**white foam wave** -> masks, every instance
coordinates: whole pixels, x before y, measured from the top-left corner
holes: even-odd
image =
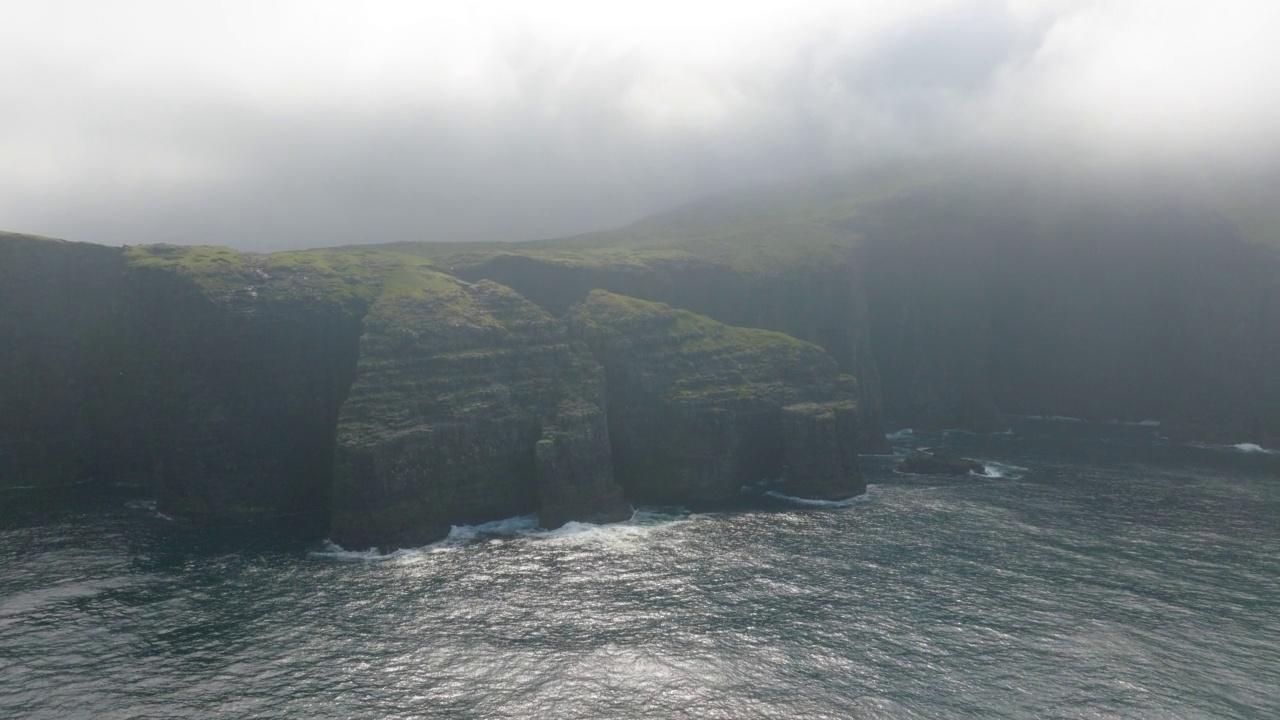
[[[158,510],[156,500],[146,500],[132,500],[126,501],[124,505],[127,509],[149,513],[156,518],[167,521],[174,521],[174,518]]]
[[[766,491],[764,495],[793,504],[807,507],[826,508],[842,508],[849,507],[856,503],[865,501],[869,498],[866,493],[842,500],[835,501],[805,498],[787,495],[776,491]]]
[[[891,433],[887,433],[885,437],[889,440],[903,440],[915,434],[912,428],[905,428]]]
[[[1048,421],[1059,422],[1087,422],[1084,419],[1070,416],[1058,415],[1021,415],[1016,417],[1028,420]]]
[[[1266,448],[1254,443],[1240,443],[1232,445],[1217,445],[1205,443],[1192,442],[1187,445],[1205,450],[1222,451],[1231,451],[1249,454],[1254,454],[1275,455],[1280,454],[1280,450],[1275,450]]]
[[[311,552],[312,556],[344,561],[381,561],[397,559],[410,560],[432,554],[455,551],[471,546],[497,544],[511,540],[583,543],[626,543],[642,538],[653,532],[695,518],[683,508],[642,508],[634,512],[630,520],[617,523],[597,524],[582,522],[570,522],[558,528],[548,530],[539,527],[537,514],[503,519],[475,525],[455,525],[444,539],[421,547],[396,550],[390,553],[381,553],[375,547],[362,551],[348,550],[330,541],[326,541],[322,550]]]
[[[322,557],[342,561],[373,561],[384,560],[392,557],[395,553],[387,554],[379,553],[375,547],[364,551],[349,551],[329,540],[324,540],[323,550],[310,552],[312,557]]]
[[[1016,479],[1022,477],[1021,473],[1026,471],[1028,468],[991,461],[983,463],[984,473],[970,473],[979,477],[995,478]]]

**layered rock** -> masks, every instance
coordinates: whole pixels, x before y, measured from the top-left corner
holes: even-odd
[[[601,407],[595,403],[571,400],[562,403],[557,410],[553,425],[546,427],[535,448],[540,507],[540,525],[553,529],[571,521],[605,523],[627,520],[632,516],[632,508],[614,479],[607,418]],[[602,399],[600,387],[591,396]]]
[[[788,495],[820,499],[842,499],[865,492],[866,486],[859,469],[856,448],[848,439],[857,436],[857,409],[852,403],[836,401],[823,403],[802,403],[782,408],[783,469],[781,490]]]
[[[471,279],[489,278],[511,287],[553,313],[561,313],[596,289],[662,303],[692,311],[730,325],[774,330],[821,346],[836,359],[842,371],[858,377],[858,417],[859,448],[866,453],[886,451],[878,374],[872,350],[870,326],[860,265],[851,261],[846,252],[827,252],[819,257],[777,258],[742,266],[736,253],[722,244],[739,239],[732,234],[698,256],[685,252],[643,250],[632,253],[603,252],[595,257],[590,247],[560,250],[561,243],[546,243],[557,251],[538,248],[519,254],[513,250],[487,255],[474,253],[456,258],[458,275]],[[842,243],[852,242],[846,234]],[[613,239],[601,237],[602,244]]]
[[[622,518],[631,514],[612,476],[603,409],[603,374],[582,345],[569,340],[562,323],[509,289],[492,282],[470,284],[425,268],[405,269],[383,292],[366,316],[356,380],[339,418],[331,535],[337,542],[351,547],[420,545],[446,536],[451,524],[482,522],[544,509],[545,522]]]
[[[641,502],[668,503],[716,502],[737,496],[744,485],[783,476],[784,465],[794,464],[801,474],[784,480],[819,496],[852,495],[863,489],[856,475],[856,425],[853,421],[855,382],[841,373],[835,361],[819,347],[776,332],[727,326],[685,310],[596,290],[568,313],[573,334],[584,339],[606,370],[610,437],[618,480],[631,498]],[[812,437],[823,440],[806,443],[804,421],[797,420],[791,436],[784,435],[784,406],[818,402],[839,404],[829,419],[812,411]],[[808,449],[817,454],[835,453],[837,459],[806,457]],[[790,412],[799,418],[811,412],[797,407]]]

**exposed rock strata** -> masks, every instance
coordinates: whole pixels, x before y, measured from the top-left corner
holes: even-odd
[[[843,371],[859,378],[857,393],[859,448],[866,453],[886,451],[878,372],[872,352],[871,334],[860,266],[841,253],[820,262],[779,262],[764,266],[735,267],[729,258],[645,253],[574,263],[557,254],[503,252],[487,257],[459,257],[457,273],[470,279],[489,278],[511,287],[553,313],[561,313],[596,289],[663,303],[701,314],[730,325],[774,330],[819,345],[835,358]]]
[[[866,486],[859,469],[856,446],[848,440],[857,436],[857,408],[848,402],[790,404],[782,409],[783,466],[781,491],[788,495],[816,499],[840,500],[866,491]]]
[[[630,517],[630,509],[613,479],[603,406],[603,373],[583,346],[569,340],[562,323],[509,289],[492,282],[470,284],[423,268],[373,305],[365,321],[357,378],[340,416],[331,536],[338,542],[353,547],[419,545],[444,537],[451,524],[474,523],[542,510],[543,524],[561,524],[569,520],[615,520]]]
[[[783,479],[798,490],[824,497],[853,495],[864,490],[856,464],[855,384],[821,348],[775,332],[726,326],[709,319],[665,305],[594,290],[568,314],[574,334],[584,339],[606,370],[610,435],[618,480],[634,501],[658,503],[715,502],[736,496],[747,483],[782,477],[788,459],[800,474]],[[808,402],[839,403],[818,412],[795,408],[792,433],[784,434],[783,407]],[[809,453],[835,452],[835,459],[809,457]]]

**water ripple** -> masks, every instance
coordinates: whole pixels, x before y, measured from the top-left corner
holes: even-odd
[[[902,477],[869,461],[872,485],[867,499],[841,507],[770,506],[759,510],[696,514],[673,508],[646,509],[628,524],[539,531],[530,517],[460,529],[445,544],[384,556],[270,542],[212,540],[158,519],[142,505],[0,515],[0,716],[33,718],[376,717],[506,718],[541,716],[595,718],[1280,717],[1280,491],[1259,454],[1200,454],[1200,466],[1139,453],[1081,456],[1082,443],[1045,447],[1028,440],[915,434],[909,442],[947,442],[993,466],[1019,469],[1016,478],[937,480]]]

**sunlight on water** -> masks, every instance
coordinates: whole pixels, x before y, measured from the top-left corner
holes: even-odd
[[[986,475],[951,479],[896,475],[893,457],[864,458],[871,491],[855,502],[818,504],[765,495],[749,509],[694,514],[679,508],[641,508],[629,522],[605,526],[575,523],[548,532],[531,516],[457,528],[439,544],[387,554],[209,533],[157,517],[152,503],[120,500],[105,509],[84,501],[49,505],[6,503],[0,518],[0,717],[212,717],[748,717],[930,718],[939,717],[1280,717],[1280,491],[1275,454],[1168,444],[1149,425],[1090,427],[1072,421],[1023,419],[1008,433],[989,435],[902,433],[900,451],[925,443],[981,460]]]

